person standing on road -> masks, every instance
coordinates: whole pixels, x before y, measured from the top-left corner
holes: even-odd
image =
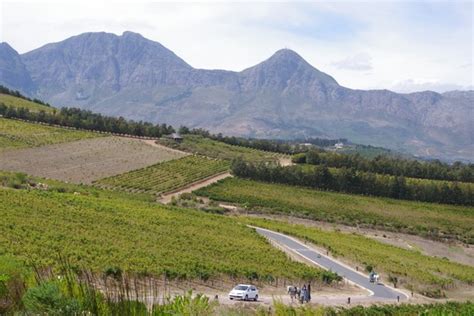
[[[308,284],[307,291],[307,302],[311,301],[311,286],[312,285]]]
[[[300,299],[300,303],[304,303],[306,301],[307,297],[307,289],[305,283],[301,289]]]
[[[297,291],[297,287],[295,286],[290,286],[288,290],[289,295],[290,295],[291,301],[293,304],[295,297],[296,299]]]

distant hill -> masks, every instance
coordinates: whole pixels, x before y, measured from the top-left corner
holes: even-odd
[[[195,69],[162,45],[131,32],[125,32],[121,36],[105,33],[85,33],[57,43],[49,44],[19,56],[7,43],[0,44],[0,83],[56,105],[76,106],[112,115],[120,115],[133,119],[204,128],[229,135],[272,138],[296,138],[315,137],[346,138],[356,143],[367,144],[405,151],[419,156],[440,158],[446,160],[472,160],[474,153],[472,114],[474,106],[474,91],[457,91],[441,94],[429,91],[406,94],[400,94],[385,90],[354,90],[339,85],[335,79],[313,67],[295,52],[287,49],[280,50],[262,63],[239,72]]]

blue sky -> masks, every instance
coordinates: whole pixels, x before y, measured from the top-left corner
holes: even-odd
[[[385,88],[404,92],[430,89],[437,91],[473,88],[473,1],[348,1],[274,2],[252,1],[228,2],[224,1],[176,2],[82,0],[54,1],[50,2],[27,0],[19,1],[1,0],[0,40],[7,42],[20,52],[25,52],[52,41],[59,41],[73,35],[91,31],[105,31],[120,34],[126,30],[135,31],[166,46],[195,67],[200,68],[239,70],[249,67],[271,56],[276,50],[286,47],[296,51],[315,67],[330,74],[340,83],[350,88],[371,89]]]

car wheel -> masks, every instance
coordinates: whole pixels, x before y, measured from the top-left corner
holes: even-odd
[[[245,296],[244,300],[247,301],[248,299],[248,295],[245,295]]]
[[[254,301],[258,301],[258,294],[257,294],[254,299]]]

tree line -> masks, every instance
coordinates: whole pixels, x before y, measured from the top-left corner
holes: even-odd
[[[347,142],[347,139],[328,139],[312,138],[304,140],[292,140],[270,139],[265,139],[249,138],[230,136],[225,136],[221,133],[213,134],[207,130],[200,128],[190,129],[184,125],[179,128],[179,133],[184,135],[187,134],[199,135],[208,138],[221,142],[232,145],[273,152],[292,155],[306,152],[315,146],[319,146],[323,147],[332,146],[339,142]]]
[[[345,154],[330,152],[324,152],[312,150],[305,153],[302,153],[293,157],[293,162],[298,163],[305,163],[315,165],[325,165],[329,167],[340,168],[353,168],[360,171],[390,175],[411,177],[415,178],[467,182],[474,182],[474,164],[464,164],[460,162],[456,162],[451,165],[438,160],[426,161],[420,161],[413,159],[406,159],[387,156],[383,155],[379,155],[373,159],[368,159],[356,154]]]
[[[234,175],[245,178],[267,182],[302,186],[337,192],[349,193],[419,201],[474,206],[473,192],[470,185],[460,185],[455,182],[446,182],[427,180],[409,181],[402,176],[379,175],[374,173],[358,171],[354,168],[343,168],[331,171],[326,165],[320,165],[310,169],[295,166],[283,167],[277,164],[259,163],[246,162],[241,159],[235,159],[232,164],[231,168]]]
[[[159,137],[175,132],[172,126],[164,124],[154,124],[147,122],[127,120],[122,117],[114,117],[106,116],[89,111],[76,108],[62,108],[58,110],[54,109],[50,114],[44,111],[34,112],[26,108],[18,108],[0,103],[0,115],[6,118],[14,118],[37,122],[77,128],[96,131],[150,137]]]
[[[5,94],[13,96],[29,101],[40,104],[46,106],[50,107],[52,106],[48,103],[36,98],[30,99],[32,98],[27,97],[22,94],[17,90],[13,90],[1,85],[0,86],[0,94]]]

